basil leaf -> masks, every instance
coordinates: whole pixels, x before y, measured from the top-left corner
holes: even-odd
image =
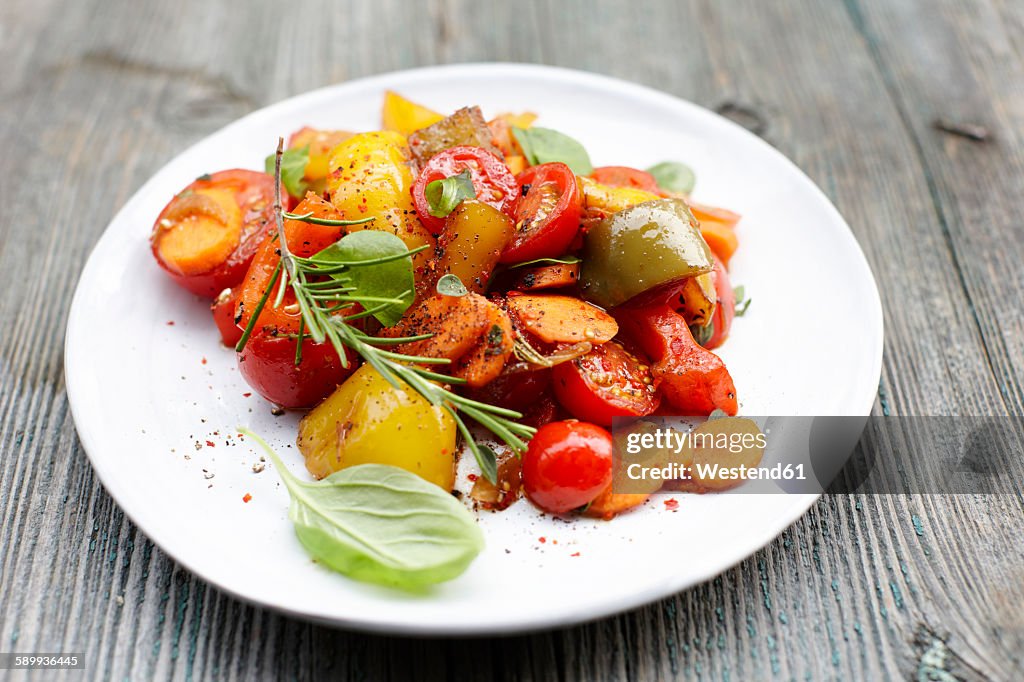
[[[553,162],[563,162],[577,175],[589,175],[594,171],[587,150],[576,140],[558,131],[534,126],[526,129],[513,127],[512,132],[516,140],[522,148],[525,156],[531,165]]]
[[[462,574],[484,546],[483,534],[469,511],[453,497],[437,486],[403,469],[379,464],[362,464],[341,470],[320,481],[302,481],[289,472],[277,456],[262,439],[242,429],[244,433],[263,446],[272,460],[291,497],[289,515],[301,544],[315,560],[354,579],[409,589],[418,588],[452,579]]]
[[[428,202],[429,212],[433,217],[442,218],[448,216],[464,199],[472,199],[476,197],[475,188],[472,181],[472,175],[470,169],[466,169],[457,175],[430,182],[425,188],[424,195]]]
[[[309,161],[309,144],[302,147],[289,149],[283,151],[281,163],[281,180],[284,187],[290,196],[300,199],[305,196],[308,186],[304,179],[305,172]],[[272,154],[265,158],[265,170],[271,176],[275,175],[276,154]]]
[[[679,162],[665,161],[650,167],[646,171],[653,176],[659,187],[663,190],[685,194],[692,192],[696,182],[695,172],[687,165]]]
[[[333,278],[344,282],[355,289],[348,294],[368,310],[375,310],[374,317],[386,326],[394,326],[413,302],[415,284],[411,258],[407,257],[408,249],[401,239],[393,234],[377,230],[360,230],[347,235],[315,255],[316,259],[350,266],[341,272],[332,274]]]
[[[745,287],[741,285],[733,288],[735,301],[736,301],[734,311],[735,317],[742,317],[746,312],[751,302],[751,298],[745,298]]]
[[[559,258],[545,257],[523,262],[508,266],[511,269],[546,264],[575,264],[581,262],[581,258],[570,255]]]
[[[467,295],[469,292],[458,276],[450,273],[441,277],[437,282],[436,289],[438,293],[445,296],[460,297]]]

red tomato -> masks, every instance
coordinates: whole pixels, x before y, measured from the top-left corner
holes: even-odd
[[[243,350],[238,356],[240,373],[250,386],[271,403],[288,408],[303,408],[312,407],[326,397],[356,369],[359,361],[351,351],[347,352],[349,368],[342,367],[336,352],[329,342],[317,344],[307,339],[303,342],[301,363],[295,364],[296,340],[287,335],[275,334],[270,329],[256,331],[248,340]]]
[[[594,169],[590,177],[597,182],[601,184],[616,187],[625,187],[647,191],[654,193],[660,193],[656,180],[650,173],[630,167],[620,166],[607,166]]]
[[[490,205],[512,217],[519,191],[515,178],[500,158],[481,147],[467,146],[456,146],[443,151],[431,158],[418,176],[412,188],[412,194],[418,217],[422,223],[436,235],[441,233],[445,225],[445,218],[431,215],[425,194],[426,186],[431,182],[458,175],[466,169],[470,170],[477,200]]]
[[[719,408],[734,416],[738,408],[735,385],[729,371],[718,356],[697,344],[684,318],[665,304],[648,307],[618,309],[616,315],[622,333],[639,345],[649,357],[655,360],[652,371],[660,390],[675,409],[685,416],[707,415]]]
[[[513,372],[504,372],[481,388],[467,390],[467,395],[473,399],[525,413],[537,405],[539,399],[548,389],[551,383],[551,370],[546,368],[531,371]]]
[[[353,352],[347,351],[349,367],[343,367],[331,343],[316,344],[309,339],[303,341],[301,362],[296,366],[295,359],[297,340],[291,337],[299,331],[300,314],[295,304],[294,295],[289,288],[280,307],[272,306],[273,291],[255,324],[253,333],[238,357],[240,372],[249,384],[270,402],[289,408],[311,407],[328,395],[354,371],[358,364],[358,358]],[[280,260],[275,240],[267,239],[254,257],[238,294],[239,303],[235,318],[243,328],[248,324]],[[325,226],[285,220],[285,231],[290,249],[297,255],[310,256],[338,240],[344,233],[345,227]],[[340,217],[332,205],[311,193],[295,208],[298,213],[312,212],[315,217],[333,219]]]
[[[523,485],[527,496],[538,506],[548,512],[559,514],[581,507],[592,501],[611,483],[613,460],[612,437],[606,430],[593,424],[575,421],[560,421],[543,425],[532,438],[522,460]]]
[[[660,401],[654,385],[651,369],[613,340],[595,347],[586,355],[569,362],[561,363],[553,368],[553,385],[555,394],[560,403],[575,417],[607,427],[611,426],[613,416],[644,416],[654,412]]]
[[[727,339],[735,313],[735,295],[726,268],[719,259],[715,256],[715,268],[712,274],[715,284],[717,299],[717,305],[712,321],[714,327],[712,337],[704,344],[704,348],[713,349],[721,345]]]
[[[512,240],[501,255],[500,261],[504,263],[522,262],[547,257],[557,257],[565,252],[578,232],[582,210],[583,198],[574,174],[564,163],[553,162],[530,167],[517,177],[521,196],[517,205],[515,215],[515,231]]]
[[[217,172],[194,181],[172,199],[158,216],[150,238],[152,251],[161,267],[182,287],[195,294],[212,298],[225,289],[240,283],[259,245],[273,226],[273,178],[265,173],[237,169]]]
[[[219,331],[224,345],[232,348],[239,342],[244,330],[238,326],[235,316],[239,293],[239,287],[223,290],[210,307],[214,321]]]

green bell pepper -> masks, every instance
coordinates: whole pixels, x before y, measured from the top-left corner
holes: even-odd
[[[665,284],[706,274],[714,269],[712,253],[701,235],[698,223],[683,200],[675,199],[659,199],[641,203],[614,213],[592,227],[586,235],[580,279],[583,297],[607,309],[621,304],[640,294]]]

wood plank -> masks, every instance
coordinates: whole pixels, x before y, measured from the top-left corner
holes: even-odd
[[[73,432],[61,379],[61,339],[71,291],[89,250],[118,206],[178,150],[255,107],[322,85],[376,72],[440,62],[498,59],[537,61],[598,71],[652,85],[761,126],[763,135],[818,181],[849,220],[885,289],[887,340],[883,383],[888,409],[897,414],[1022,412],[1021,205],[1024,99],[1020,8],[1011,3],[819,2],[653,2],[641,8],[625,3],[580,0],[484,6],[464,0],[356,3],[307,2],[283,14],[276,3],[248,3],[245,15],[211,0],[167,4],[12,0],[0,8],[0,54],[7,68],[0,90],[0,171],[29,190],[0,186],[0,267],[14,284],[0,294],[0,491],[0,650],[84,650],[96,676],[114,678],[343,678],[586,679],[754,678],[875,679],[916,675],[934,658],[963,679],[1019,677],[1022,663],[1020,500],[1006,497],[828,497],[766,549],[705,585],[616,618],[552,633],[471,641],[371,637],[314,626],[242,604],[205,585],[167,559],[130,524],[95,479]],[[978,145],[932,130],[930,121],[939,115],[992,128],[993,141]]]

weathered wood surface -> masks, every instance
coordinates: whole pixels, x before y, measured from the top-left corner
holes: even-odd
[[[115,211],[145,179],[185,146],[252,109],[309,89],[372,73],[435,63],[494,60],[531,61],[587,69],[646,83],[734,116],[788,155],[822,187],[851,223],[881,283],[888,337],[878,409],[901,414],[1021,414],[1024,405],[1024,5],[1009,0],[671,1],[626,3],[600,0],[494,3],[459,0],[291,3],[196,1],[163,3],[128,0],[5,0],[0,7],[0,278],[0,651],[83,651],[96,678],[124,678],[466,679],[886,679],[1020,679],[1024,674],[1024,550],[1021,496],[828,496],[766,549],[709,583],[632,613],[567,630],[503,639],[431,641],[365,636],[315,626],[247,606],[210,589],[162,555],[125,518],[94,477],[71,424],[62,377],[62,339],[70,295],[89,250]],[[981,143],[934,129],[935,118],[985,125],[991,136]]]

